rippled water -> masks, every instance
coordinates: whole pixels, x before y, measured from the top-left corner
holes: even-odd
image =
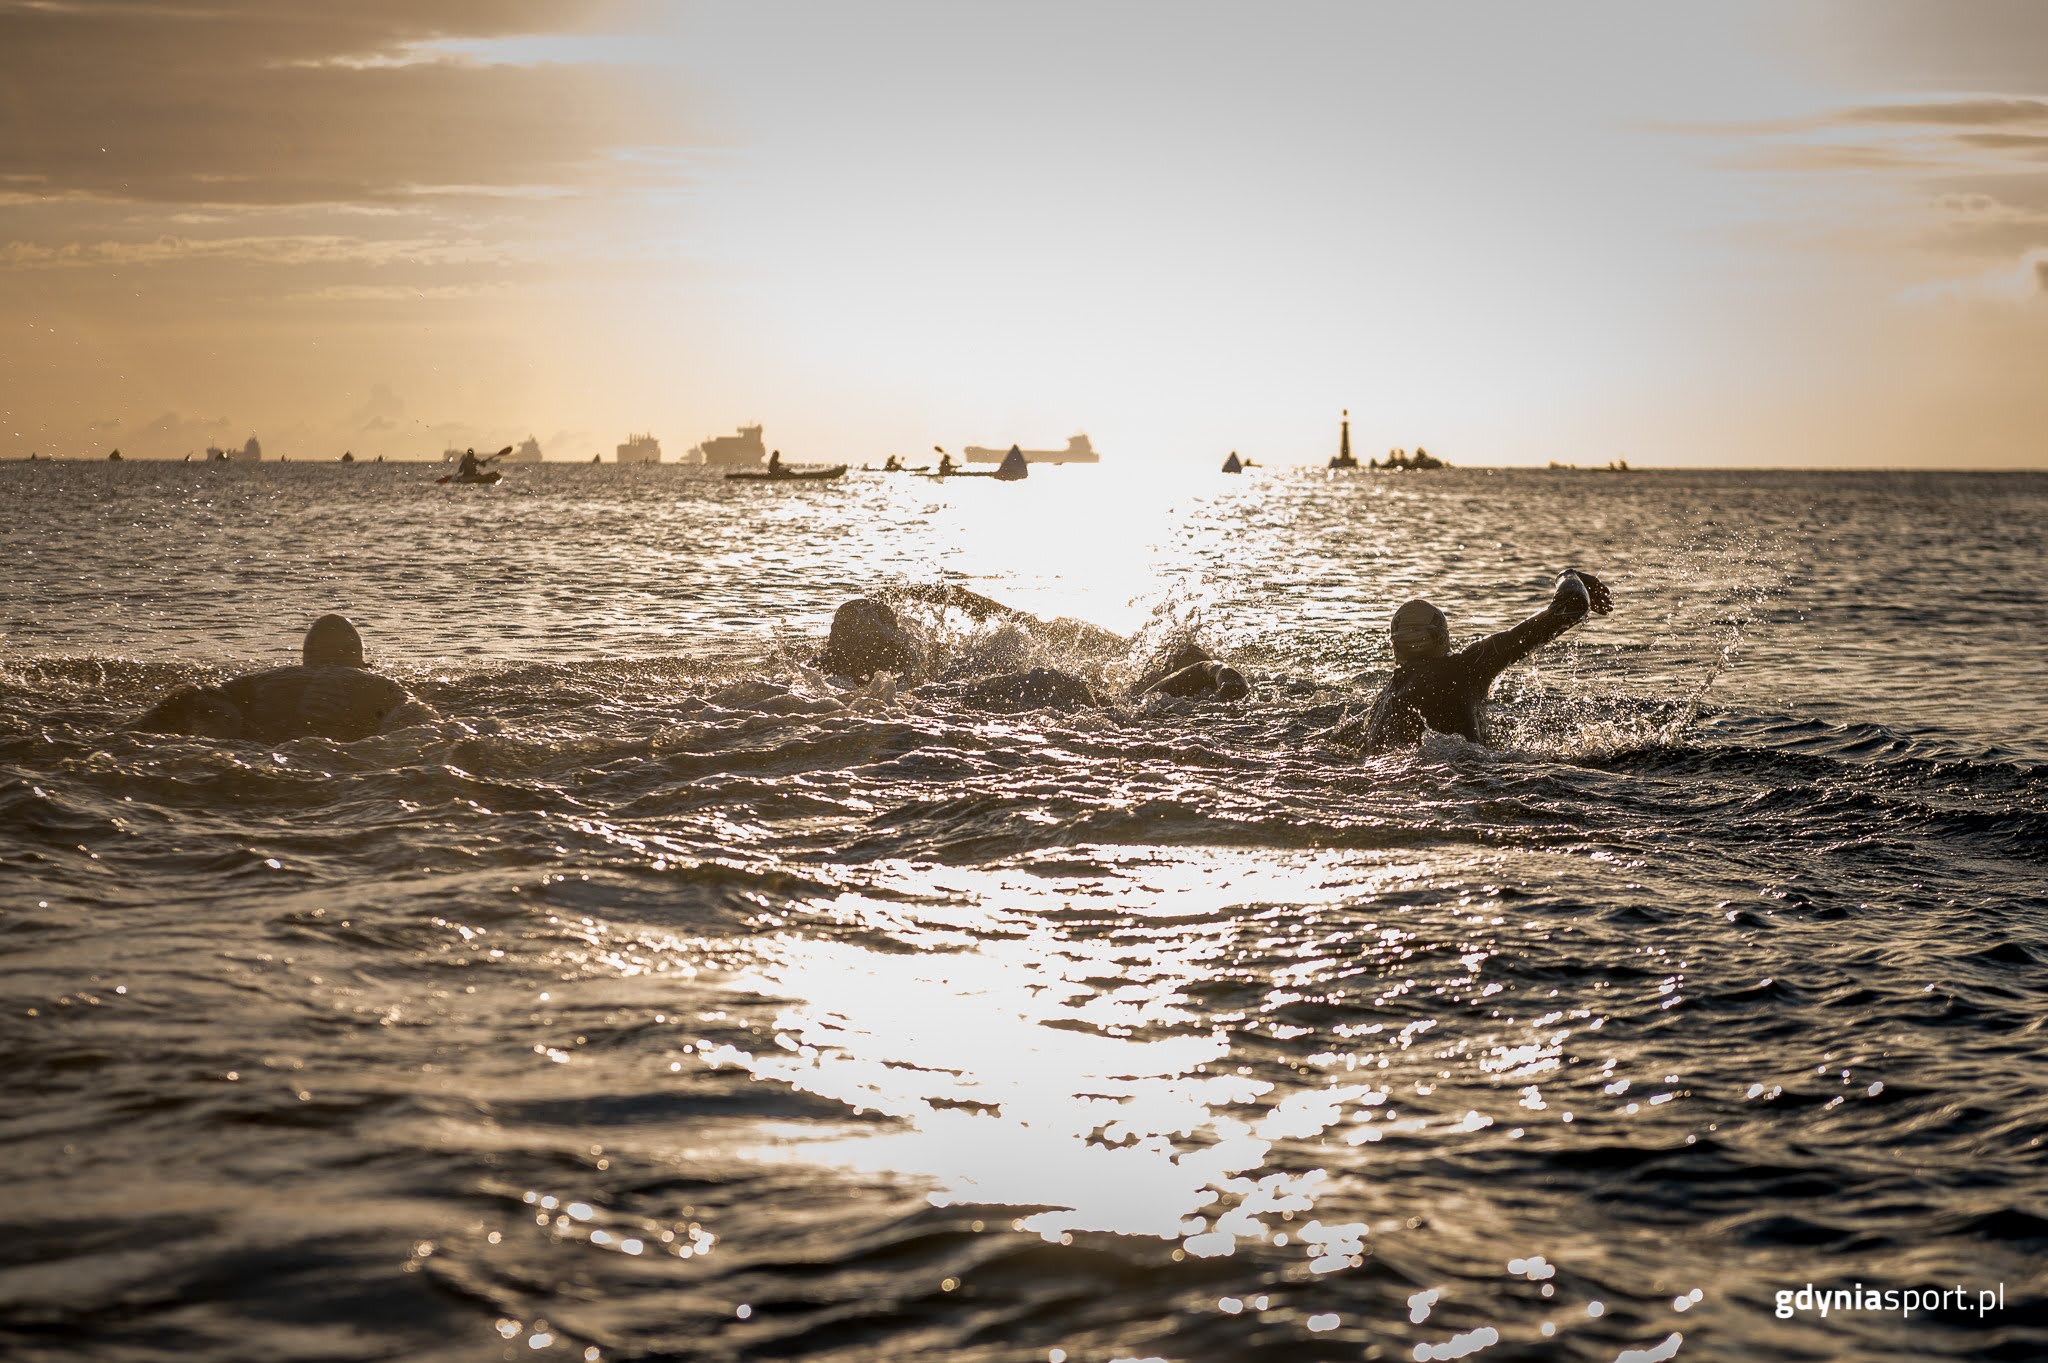
[[[451,1358],[1474,1359],[2035,1358],[2048,1354],[2047,1074],[2048,594],[2044,476],[1485,473],[1338,478],[1279,471],[1150,482],[1107,468],[1041,470],[1020,486],[861,476],[808,487],[738,486],[676,468],[521,467],[496,489],[433,488],[423,467],[0,466],[0,874],[0,1035],[9,1064],[0,1351],[10,1358]],[[947,682],[845,694],[804,666],[837,602],[881,584],[943,581],[1141,637],[1129,654],[1054,657],[1042,639],[940,620],[956,673],[1052,660],[1115,686],[1150,642],[1187,627],[1254,677],[1250,703],[988,715]],[[1497,748],[1446,739],[1370,761],[1330,735],[1385,675],[1391,606],[1427,593],[1464,636],[1526,615],[1571,562],[1608,579],[1618,606],[1501,682]],[[247,745],[109,732],[174,685],[289,660],[305,622],[331,608],[359,620],[378,659],[448,719],[356,744]],[[1918,1313],[1774,1311],[1778,1290],[1967,1288],[1966,1303]]]

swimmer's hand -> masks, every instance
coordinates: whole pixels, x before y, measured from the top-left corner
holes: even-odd
[[[1591,573],[1576,569],[1566,569],[1559,577],[1553,605],[1576,615],[1588,612],[1601,615],[1610,614],[1612,607],[1611,594],[1607,586]]]

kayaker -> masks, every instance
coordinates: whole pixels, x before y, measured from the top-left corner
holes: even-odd
[[[941,459],[938,469],[939,476],[947,476],[954,473],[955,467],[951,454],[942,452]]]
[[[474,479],[482,476],[484,461],[479,459],[473,448],[468,448],[460,460],[457,476],[463,479]]]
[[[780,453],[777,449],[771,453],[767,466],[767,473],[772,477],[778,477],[783,475],[785,471],[781,459]]]
[[[1482,739],[1484,708],[1492,683],[1501,672],[1592,614],[1606,615],[1613,608],[1609,588],[1590,573],[1570,568],[1559,575],[1551,603],[1543,610],[1511,628],[1492,634],[1452,654],[1447,621],[1442,611],[1424,599],[1410,600],[1395,611],[1389,626],[1397,667],[1375,699],[1366,728],[1366,750],[1375,753],[1420,742],[1425,730],[1456,734],[1476,743]]]
[[[181,688],[127,726],[133,730],[272,742],[308,737],[350,741],[440,718],[437,713],[396,682],[367,670],[361,636],[352,623],[340,614],[326,614],[314,622],[304,637],[300,664],[236,677],[215,686]]]

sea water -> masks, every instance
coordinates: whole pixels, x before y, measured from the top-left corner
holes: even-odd
[[[1037,468],[1023,485],[858,473],[828,484],[748,485],[681,468],[517,467],[495,488],[438,487],[422,465],[0,466],[0,1037],[8,1084],[1,1116],[0,1355],[36,1358],[1623,1359],[2038,1357],[2048,1352],[2048,1066],[2048,713],[2048,478],[2036,475],[1468,471],[1402,475]],[[292,661],[303,626],[332,609],[358,621],[374,659],[445,718],[364,742],[260,745],[133,734],[118,726],[175,686]],[[1369,759],[1345,735],[1388,670],[1391,609],[1427,595],[1464,640],[1538,610],[1568,565],[1607,581],[1616,606],[1501,679],[1488,747],[1449,737]],[[1130,647],[1066,652],[1028,627],[929,617],[945,678],[847,690],[809,667],[835,605],[864,590],[943,582],[1118,632]],[[1158,646],[1188,632],[1253,678],[1251,700],[1002,714],[969,706],[956,679],[1040,663],[1118,692]],[[1954,1290],[1927,1310],[1817,1309],[1815,1291]]]

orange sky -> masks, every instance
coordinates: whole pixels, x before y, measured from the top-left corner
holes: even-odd
[[[0,453],[177,455],[257,434],[271,455],[433,457],[447,443],[493,447],[535,433],[552,459],[581,459],[650,428],[670,454],[754,420],[791,459],[865,459],[968,443],[1054,445],[1085,429],[1110,459],[1211,465],[1231,448],[1272,463],[1326,457],[1346,406],[1360,453],[1421,444],[1456,463],[1802,464],[2044,467],[2048,446],[2048,7],[2018,3],[1307,5],[684,5],[523,0],[383,0],[330,7],[251,0],[0,0]]]

